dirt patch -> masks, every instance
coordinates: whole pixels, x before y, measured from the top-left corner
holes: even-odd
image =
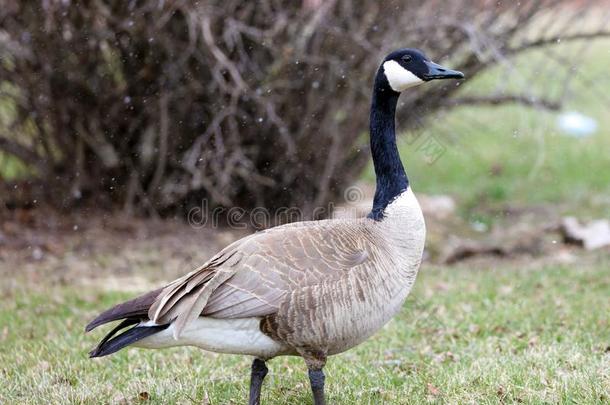
[[[192,227],[179,220],[144,220],[100,213],[87,215],[79,214],[67,216],[51,212],[37,212],[33,210],[25,216],[18,212],[0,225],[2,240],[0,244],[0,275],[5,280],[15,280],[19,282],[51,284],[91,284],[102,278],[119,290],[141,289],[147,280],[168,281],[193,269],[229,243],[244,235],[244,231]]]
[[[89,286],[101,290],[124,291],[143,291],[172,280],[194,269],[231,242],[246,235],[250,231],[211,227],[195,228],[179,220],[166,220],[136,219],[102,213],[64,215],[42,210],[15,211],[0,224],[0,288],[4,293],[24,284],[32,288],[59,285]],[[448,264],[465,261],[473,267],[496,265],[499,261],[525,264],[533,262],[570,264],[582,259],[586,254],[582,248],[564,244],[557,225],[560,218],[552,210],[539,207],[529,208],[507,208],[490,229],[483,231],[477,229],[457,215],[435,215],[439,209],[430,210],[423,198],[428,234],[424,260],[429,263]]]

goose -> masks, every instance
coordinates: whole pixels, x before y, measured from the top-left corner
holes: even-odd
[[[86,332],[109,322],[120,321],[90,353],[90,357],[107,356],[127,346],[146,348],[163,348],[177,346],[194,346],[212,352],[248,355],[253,357],[250,379],[249,405],[259,404],[263,381],[268,372],[266,361],[281,355],[301,355],[307,367],[310,385],[315,405],[325,405],[325,376],[323,370],[328,357],[345,351],[363,342],[390,320],[401,308],[414,283],[422,258],[426,231],[422,211],[412,191],[397,149],[395,130],[395,112],[400,92],[435,79],[464,78],[461,72],[447,69],[429,60],[421,50],[405,48],[394,51],[384,58],[375,75],[370,114],[370,145],[376,177],[376,188],[372,210],[367,217],[355,219],[335,219],[290,223],[258,232],[232,243],[195,270],[161,288],[115,306],[102,313],[86,326]]]

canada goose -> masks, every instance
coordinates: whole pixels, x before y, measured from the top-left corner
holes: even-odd
[[[128,345],[151,348],[191,345],[210,351],[254,356],[251,372],[249,404],[259,404],[262,383],[267,372],[266,361],[280,355],[301,355],[306,362],[315,405],[324,404],[324,367],[327,357],[350,349],[374,334],[399,311],[413,284],[422,258],[425,236],[425,225],[420,207],[411,189],[397,150],[395,135],[395,111],[400,91],[434,79],[463,78],[463,73],[444,68],[428,60],[420,50],[402,49],[391,53],[384,59],[375,76],[370,117],[370,139],[376,177],[376,190],[372,210],[366,218],[346,220],[328,220],[292,223],[256,233],[232,243],[194,271],[164,287],[118,305],[104,312],[87,325],[86,332],[111,321],[123,320],[90,353],[91,358],[109,355]],[[134,325],[116,336],[121,329]]]

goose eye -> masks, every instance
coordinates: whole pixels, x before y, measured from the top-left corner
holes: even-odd
[[[403,61],[407,63],[411,61],[412,60],[412,56],[410,55],[405,55],[401,57],[402,61]]]

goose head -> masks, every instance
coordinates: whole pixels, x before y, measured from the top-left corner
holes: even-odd
[[[399,93],[407,89],[421,84],[428,81],[443,79],[459,79],[464,78],[463,73],[458,71],[445,68],[429,60],[423,52],[417,49],[405,48],[390,53],[384,60],[380,69],[390,88],[394,91]]]

